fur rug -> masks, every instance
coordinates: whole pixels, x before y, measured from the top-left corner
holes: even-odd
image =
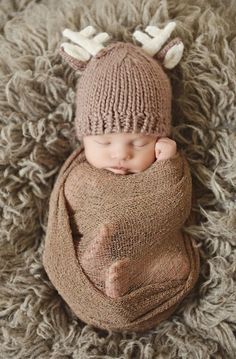
[[[207,0],[135,0],[106,0],[102,1],[82,0],[8,0],[0,0],[0,171],[0,234],[0,358],[30,359],[109,358],[159,359],[168,358],[205,359],[236,358],[236,242],[235,238],[236,226],[236,94],[236,28],[235,24],[236,10],[235,1]],[[42,255],[47,222],[49,197],[57,174],[62,164],[77,145],[74,129],[75,97],[75,85],[79,77],[61,58],[57,50],[63,39],[61,33],[64,28],[81,29],[90,24],[99,30],[108,32],[114,39],[132,41],[132,32],[138,28],[144,29],[148,24],[163,26],[172,19],[178,23],[174,35],[180,36],[185,46],[184,56],[179,65],[170,72],[174,92],[173,113],[174,138],[184,150],[190,163],[197,203],[193,209],[197,217],[197,224],[184,229],[194,237],[199,247],[201,258],[201,273],[196,287],[171,318],[145,334],[129,333],[117,333],[99,330],[80,321],[63,301],[49,280],[42,265]]]

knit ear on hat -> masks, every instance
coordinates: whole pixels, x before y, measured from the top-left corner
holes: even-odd
[[[91,56],[95,56],[100,50],[104,48],[103,43],[109,40],[110,36],[105,32],[97,34],[93,37],[96,32],[95,28],[91,26],[87,26],[87,27],[80,31],[76,32],[66,29],[62,32],[63,35],[75,43],[76,44],[68,43],[62,43],[59,50],[60,54],[69,65],[75,70],[84,70],[91,58]]]
[[[149,35],[148,35],[141,31],[137,30],[132,34],[142,45],[142,49],[148,54],[153,57],[155,57],[163,63],[164,67],[171,69],[177,65],[182,57],[184,48],[183,42],[178,37],[172,40],[163,48],[162,48],[165,43],[169,38],[172,32],[176,26],[176,22],[169,22],[162,30],[156,26],[147,26],[145,30]]]

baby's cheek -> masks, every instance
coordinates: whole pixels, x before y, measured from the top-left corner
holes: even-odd
[[[153,145],[148,147],[147,149],[142,155],[141,163],[147,166],[145,167],[148,168],[151,164],[155,162],[156,158],[155,151],[155,146],[153,143]]]
[[[87,148],[85,152],[85,156],[88,163],[93,166],[97,168],[100,168],[103,160],[102,154],[101,154],[97,151],[93,150],[89,148]]]

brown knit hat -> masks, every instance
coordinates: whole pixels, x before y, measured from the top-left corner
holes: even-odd
[[[162,60],[170,49],[183,43],[178,39],[175,39],[159,53],[159,59],[155,59],[142,48],[130,43],[118,42],[114,42],[107,46],[100,48],[92,59],[86,62],[76,61],[70,53],[70,55],[64,50],[65,44],[61,47],[60,52],[67,62],[75,69],[79,69],[84,71],[77,84],[75,125],[77,138],[81,140],[83,136],[110,133],[138,133],[155,134],[161,137],[166,137],[171,135],[171,108],[172,94],[170,81],[161,63]],[[75,41],[75,34],[82,34],[67,31],[71,34],[66,36]],[[169,32],[173,30],[173,25],[171,22],[165,29],[169,26]],[[84,38],[83,40],[92,41]]]
[[[130,43],[117,42],[111,44],[107,47],[101,50],[90,62],[78,83],[76,103],[76,133],[78,138],[87,135],[94,135],[108,133],[117,133],[121,132],[136,133],[144,132],[148,134],[154,133],[161,136],[169,136],[171,131],[171,88],[169,79],[158,62],[151,57],[145,54],[143,50]]]

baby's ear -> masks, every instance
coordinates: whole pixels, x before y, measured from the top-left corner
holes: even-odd
[[[183,42],[177,37],[172,40],[163,47],[163,46],[169,38],[172,32],[176,26],[176,22],[170,21],[162,30],[156,26],[147,26],[144,32],[137,30],[133,33],[134,38],[142,44],[142,48],[146,53],[155,58],[159,60],[163,65],[166,69],[171,69],[177,65],[182,57],[184,48]]]
[[[91,59],[93,55],[94,56],[102,49],[104,48],[103,43],[109,40],[110,36],[105,32],[100,33],[94,36],[93,36],[96,32],[95,28],[91,26],[87,26],[87,27],[80,31],[76,32],[66,29],[61,33],[70,40],[74,42],[74,44],[65,42],[61,44],[59,51],[60,54],[69,65],[75,70],[84,70]]]

